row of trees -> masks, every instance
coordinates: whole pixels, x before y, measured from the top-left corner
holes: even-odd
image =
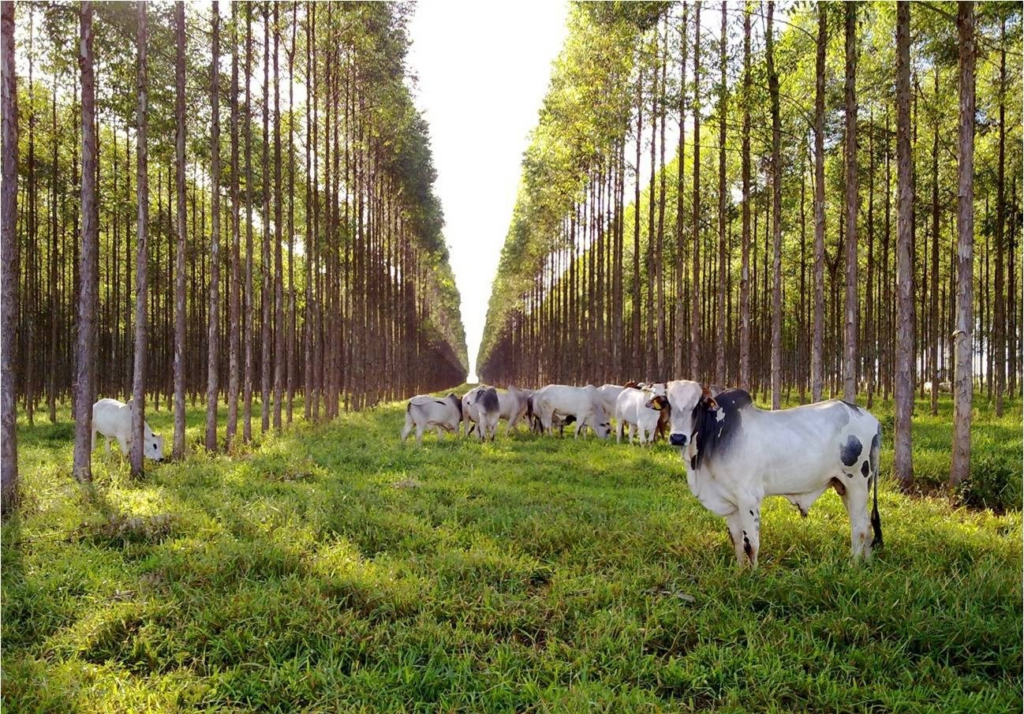
[[[298,394],[307,420],[331,419],[340,412],[463,381],[467,362],[458,294],[448,261],[426,123],[411,103],[406,63],[408,7],[388,4],[232,3],[229,10],[176,3],[18,3],[4,3],[3,400],[5,502],[15,493],[14,410],[18,400],[30,424],[41,409],[55,422],[60,402],[71,399],[76,422],[75,477],[90,479],[90,414],[96,396],[135,397],[135,434],[141,434],[144,404],[175,409],[174,458],[185,456],[185,402],[206,404],[205,448],[215,451],[252,438],[255,418],[263,432],[291,422]],[[133,471],[142,471],[141,453],[134,453]]]
[[[909,432],[914,392],[930,382],[933,414],[941,382],[953,381],[956,394],[956,448],[952,480],[958,482],[968,474],[971,391],[983,388],[1001,414],[1005,394],[1019,391],[1022,368],[1019,244],[1021,151],[1021,8],[997,3],[909,6],[904,2],[791,4],[782,16],[774,3],[702,3],[698,1],[572,7],[569,34],[524,162],[520,192],[492,295],[478,369],[483,379],[497,384],[687,378],[745,388],[769,398],[774,408],[795,395],[802,402],[832,396],[896,399],[897,475],[906,487],[913,479]]]

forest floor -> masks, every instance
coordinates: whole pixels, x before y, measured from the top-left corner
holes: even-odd
[[[19,428],[24,511],[2,528],[3,710],[85,712],[215,710],[314,711],[682,711],[711,708],[736,711],[1020,711],[1022,682],[1021,408],[1014,401],[1001,421],[981,407],[975,415],[975,479],[1010,469],[1007,512],[952,506],[949,496],[901,496],[891,482],[891,415],[876,407],[886,433],[880,503],[886,545],[867,566],[850,563],[848,521],[838,496],[828,491],[804,519],[782,498],[765,501],[760,569],[737,572],[723,521],[703,509],[690,493],[677,451],[517,434],[490,444],[425,438],[424,448],[398,442],[404,407],[392,405],[318,426],[298,424],[235,458],[197,454],[182,464],[150,464],[144,481],[131,481],[124,462],[97,449],[95,484],[86,490],[70,479],[72,427],[67,421]],[[939,418],[919,417],[915,433],[915,462],[921,479],[940,482],[948,473],[951,401],[945,398]],[[170,441],[170,413],[150,413],[149,422]],[[189,442],[201,440],[203,413],[189,413]]]

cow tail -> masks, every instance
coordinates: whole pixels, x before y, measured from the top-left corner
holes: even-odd
[[[871,521],[874,537],[871,546],[873,548],[881,548],[883,545],[883,538],[880,515],[878,508],[878,484],[880,479],[879,466],[879,449],[874,449],[870,455],[871,464],[870,464],[874,479],[873,506],[871,516]],[[877,429],[877,433],[879,444],[881,440],[881,426],[879,425]]]

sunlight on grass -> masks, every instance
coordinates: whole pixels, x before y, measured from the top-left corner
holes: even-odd
[[[662,445],[648,450],[594,440],[542,439],[520,432],[491,444],[426,436],[423,448],[397,442],[403,417],[399,404],[317,426],[301,424],[242,449],[235,458],[199,453],[203,413],[189,412],[190,460],[149,466],[144,481],[132,482],[123,459],[96,454],[96,484],[85,490],[70,481],[71,431],[66,423],[21,425],[24,512],[3,527],[3,706],[10,711],[119,711],[212,709],[408,711],[415,706],[446,711],[691,709],[778,710],[922,709],[1007,711],[1019,709],[1022,680],[1021,606],[1020,409],[1015,403],[1002,421],[980,408],[976,418],[975,462],[1012,470],[999,486],[1018,505],[1002,514],[951,506],[949,497],[900,495],[886,478],[880,497],[886,545],[871,565],[855,566],[849,561],[849,523],[838,496],[825,494],[805,520],[781,498],[765,501],[761,570],[737,572],[722,520],[705,511],[689,493],[678,454]],[[949,469],[949,402],[936,419],[919,403],[914,457],[921,481],[939,485]],[[153,429],[170,434],[170,413],[150,414]],[[887,439],[882,472],[890,476],[891,448]],[[891,426],[891,405],[873,411]]]

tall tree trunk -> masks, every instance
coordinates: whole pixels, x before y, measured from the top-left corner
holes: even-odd
[[[954,438],[950,485],[956,487],[965,481],[970,474],[972,401],[973,393],[972,357],[973,353],[973,241],[974,221],[973,210],[974,188],[973,183],[975,115],[975,22],[973,2],[962,1],[958,3],[959,71],[960,119],[959,127],[958,178],[958,203],[957,214],[958,244],[956,266],[958,283],[955,338],[954,417]]]
[[[239,323],[240,315],[240,237],[238,128],[238,42],[237,3],[231,3],[231,81],[229,98],[230,106],[230,138],[232,241],[228,251],[229,273],[228,298],[228,338],[229,360],[227,402],[228,407],[226,429],[225,449],[230,452],[233,447],[237,428],[240,373],[239,355],[241,331]]]
[[[184,352],[187,340],[186,325],[186,274],[187,236],[185,190],[185,154],[186,134],[185,111],[185,9],[183,0],[179,0],[175,5],[176,33],[176,162],[177,236],[175,298],[174,388],[175,392],[174,413],[173,459],[178,460],[185,458],[185,377],[186,369]]]
[[[248,443],[252,438],[252,406],[254,371],[254,320],[255,314],[253,304],[253,223],[252,216],[253,194],[252,153],[251,129],[252,125],[251,89],[252,75],[252,21],[253,3],[244,4],[246,16],[245,76],[245,124],[244,151],[246,194],[245,198],[246,210],[246,249],[242,315],[244,339],[243,402],[243,440]]]
[[[719,122],[719,180],[718,185],[719,199],[718,214],[719,239],[717,293],[717,333],[716,340],[715,383],[721,386],[726,383],[725,355],[727,346],[725,329],[726,315],[726,277],[727,245],[726,155],[727,83],[727,59],[726,55],[727,41],[727,4],[723,0],[721,10],[720,55]]]
[[[857,222],[858,200],[857,159],[857,107],[856,86],[857,52],[856,17],[857,4],[852,2],[845,5],[846,51],[846,75],[845,88],[846,128],[845,146],[846,158],[846,282],[843,384],[844,399],[852,403],[856,400],[857,388],[858,274],[858,241]]]
[[[680,85],[678,111],[679,115],[678,165],[677,185],[676,228],[675,232],[676,246],[675,266],[676,276],[676,293],[673,374],[678,377],[684,375],[684,345],[685,341],[684,324],[684,316],[685,302],[684,298],[685,258],[684,242],[685,184],[685,136],[687,41],[688,3],[684,0],[682,20],[680,28],[681,57],[680,64]],[[621,202],[617,207],[616,214],[622,214]],[[621,302],[621,295],[615,298]]]
[[[640,207],[641,191],[640,168],[642,152],[643,122],[643,91],[644,69],[641,58],[641,64],[637,86],[637,119],[635,173],[633,263],[632,308],[631,324],[632,328],[632,358],[631,369],[633,376],[644,370],[644,353],[641,336],[641,289],[640,266]]]
[[[0,268],[2,272],[0,311],[0,333],[5,334],[6,346],[0,353],[0,450],[0,514],[5,520],[17,507],[19,495],[16,418],[16,380],[14,338],[16,334],[19,306],[19,249],[16,231],[17,213],[18,118],[17,109],[17,88],[14,43],[15,3],[3,3],[0,9],[0,37],[2,41],[2,94],[0,98],[0,112],[2,127],[2,195],[0,206]]]
[[[781,218],[781,130],[779,100],[779,81],[774,62],[774,49],[773,26],[774,2],[769,0],[768,5],[766,40],[766,54],[772,121],[772,184],[773,188],[772,217],[773,239],[773,270],[771,383],[773,409],[780,409],[782,370],[782,288],[781,281],[782,241]]]
[[[263,47],[264,52],[263,95],[263,138],[262,171],[261,175],[263,196],[263,236],[261,258],[261,347],[260,351],[261,371],[261,432],[266,433],[270,427],[271,360],[273,347],[270,330],[272,293],[271,288],[270,224],[269,127],[269,67],[270,59],[269,36],[270,15],[268,3],[263,3],[264,38]]]
[[[207,405],[205,447],[212,452],[217,450],[217,411],[219,392],[218,372],[219,360],[219,320],[220,306],[219,283],[220,261],[220,157],[219,80],[219,36],[220,20],[218,0],[214,0],[212,7],[212,23],[211,96],[212,116],[211,139],[211,182],[212,196],[211,217],[212,221],[210,265],[207,379]]]
[[[740,286],[740,365],[739,383],[741,388],[747,391],[751,390],[750,365],[750,246],[751,236],[750,185],[751,177],[750,154],[750,136],[751,66],[750,57],[751,11],[749,3],[744,2],[744,47],[742,154],[742,254]]]
[[[660,191],[659,195],[657,239],[655,253],[656,286],[657,354],[658,373],[664,374],[668,368],[666,353],[665,290],[664,251],[664,231],[666,200],[666,170],[665,155],[667,112],[666,92],[667,84],[667,67],[669,58],[668,37],[668,11],[666,10],[664,21],[663,50],[661,54],[661,71],[660,96],[658,101],[660,120]],[[604,233],[605,218],[602,211],[598,217],[599,236],[603,237]],[[599,269],[598,278],[598,288],[603,289],[603,276]],[[598,252],[600,257],[601,244],[599,241]],[[597,305],[602,305],[598,300]]]
[[[824,113],[826,71],[827,21],[828,3],[819,3],[817,7],[818,15],[818,25],[816,63],[816,84],[814,124],[815,130],[815,183],[814,213],[815,227],[813,325],[811,352],[811,398],[814,403],[822,400],[823,386],[824,312],[825,308],[824,293],[825,224]]]
[[[288,51],[289,89],[288,152],[289,179],[288,194],[288,275],[288,310],[289,314],[287,344],[287,423],[291,425],[293,417],[293,405],[296,375],[296,296],[294,273],[295,241],[294,202],[295,173],[294,168],[294,126],[295,122],[294,105],[294,63],[296,47],[297,14],[297,3],[292,2],[291,6],[292,14],[290,47]]]
[[[274,86],[274,146],[275,168],[274,176],[275,194],[275,262],[274,279],[275,328],[274,399],[273,422],[274,428],[280,432],[282,425],[282,405],[285,383],[285,335],[284,310],[282,237],[281,136],[280,98],[279,79],[279,41],[280,37],[278,4],[274,3],[274,41],[273,48]]]
[[[80,7],[79,65],[81,76],[82,175],[81,179],[82,233],[79,272],[78,317],[75,378],[75,441],[73,463],[73,477],[80,482],[91,482],[92,409],[95,398],[94,372],[91,367],[94,363],[98,274],[97,146],[95,115],[95,85],[93,51],[93,4],[87,0]]]
[[[995,237],[995,281],[994,314],[995,326],[994,335],[995,403],[996,417],[1002,417],[1004,408],[1004,395],[1006,391],[1006,316],[1003,272],[1004,238],[1006,222],[1005,189],[1005,104],[1006,78],[1006,24],[1004,19],[1001,24],[1000,41],[999,128],[997,195]]]
[[[138,5],[137,65],[137,176],[136,195],[137,203],[136,290],[136,311],[132,419],[131,466],[132,475],[137,478],[142,476],[145,445],[144,430],[148,319],[147,315],[148,279],[148,228],[149,212],[147,135],[148,95],[147,60],[147,14],[145,0],[139,0]]]
[[[897,140],[897,319],[896,365],[894,390],[895,408],[894,468],[896,477],[905,491],[913,485],[913,471],[911,425],[914,395],[913,370],[913,352],[914,330],[912,227],[913,212],[912,160],[910,138],[910,9],[909,3],[899,3],[897,7],[896,38],[897,59],[896,70]]]
[[[701,239],[700,224],[700,114],[702,110],[699,91],[700,81],[700,35],[701,29],[700,18],[701,0],[695,2],[694,55],[693,140],[694,148],[693,171],[693,195],[692,199],[693,221],[693,229],[691,239],[691,258],[692,262],[691,287],[688,297],[691,306],[690,363],[690,380],[702,380],[700,368],[701,362],[700,301],[700,243]]]
[[[938,345],[941,333],[939,329],[939,284],[938,277],[939,255],[939,220],[940,216],[938,160],[939,146],[939,121],[937,116],[933,129],[932,162],[932,247],[931,303],[930,307],[931,323],[931,334],[927,345],[931,356],[931,415],[938,415],[938,392],[940,377],[938,366]],[[934,70],[936,103],[940,102],[939,95],[939,72],[937,66]]]

